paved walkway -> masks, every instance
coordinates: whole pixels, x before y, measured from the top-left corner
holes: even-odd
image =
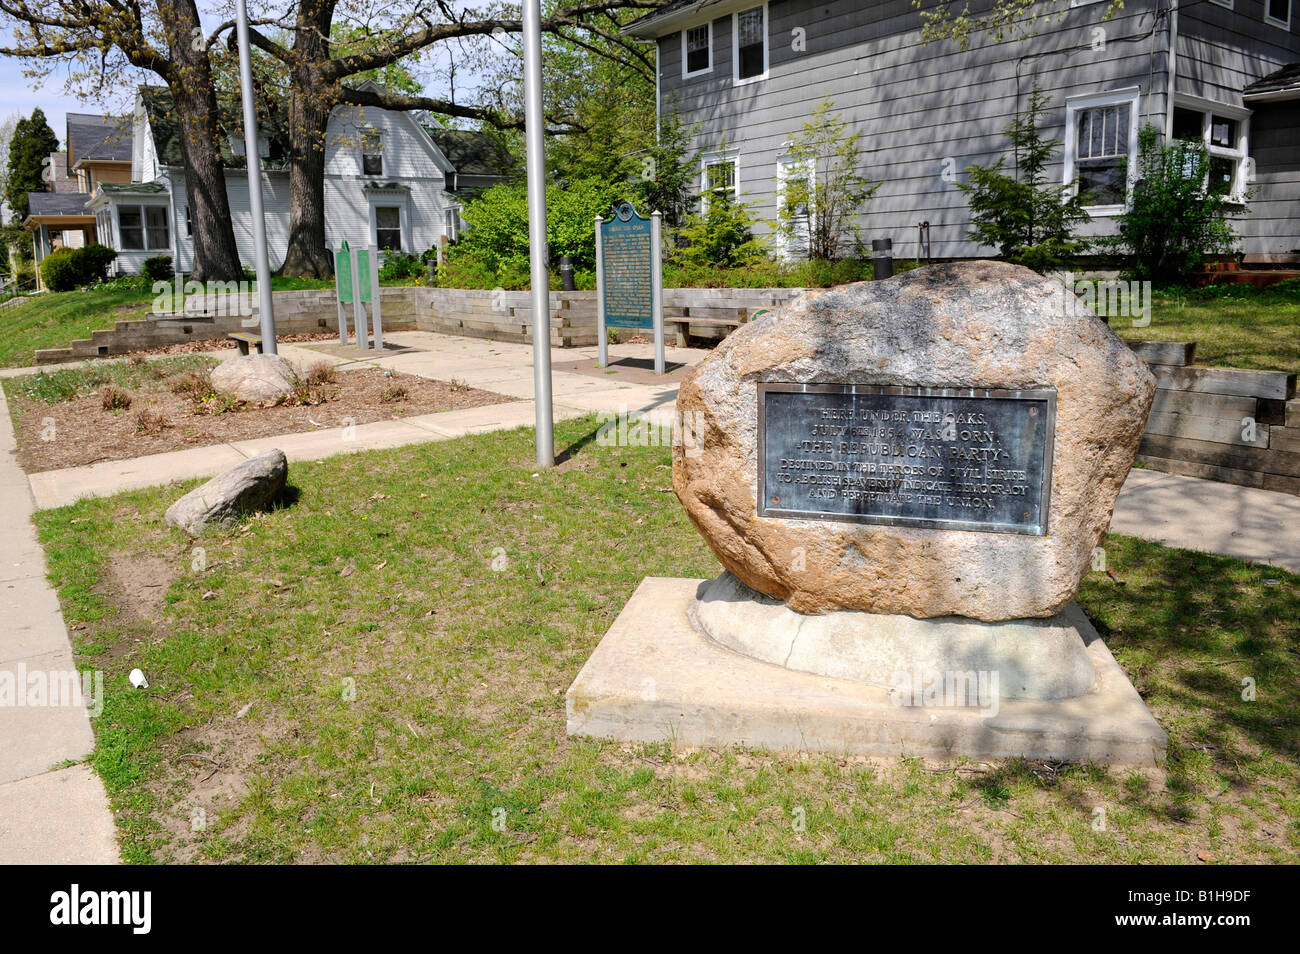
[[[69,698],[60,691],[60,705],[0,705],[0,863],[111,863],[117,860],[114,823],[103,784],[86,765],[59,766],[81,761],[91,752],[94,742],[89,716],[77,691]],[[50,688],[66,685],[59,675],[75,674],[75,662],[57,596],[46,578],[46,564],[31,518],[35,506],[26,477],[17,464],[12,426],[5,398],[0,392],[0,511],[4,516],[0,531],[0,679],[12,680],[11,689],[26,703],[54,701]],[[43,698],[28,692],[33,680],[47,691]]]
[[[307,460],[363,450],[401,446],[534,423],[532,352],[529,346],[416,332],[386,335],[388,341],[405,349],[365,358],[285,344],[280,353],[303,366],[326,359],[341,368],[363,362],[440,380],[453,380],[518,398],[514,403],[359,425],[348,441],[339,428],[220,445],[25,476],[16,464],[10,418],[0,392],[0,508],[7,517],[0,529],[0,583],[5,621],[0,633],[0,671],[73,669],[71,649],[55,593],[45,579],[45,560],[29,518],[34,508],[58,507],[78,499],[213,474],[275,445],[292,460]],[[86,710],[76,707],[0,708],[0,862],[108,862],[116,859],[113,822],[101,781],[84,765],[55,767],[84,758],[94,744]],[[1114,531],[1176,546],[1267,563],[1300,572],[1300,497],[1144,470],[1133,470],[1120,496],[1111,526]],[[681,368],[664,383],[649,383],[643,367],[653,351],[647,344],[612,347],[610,370],[596,374],[586,365],[596,357],[595,347],[556,352],[553,391],[554,413],[559,420],[596,411],[642,413],[663,424],[671,423]],[[668,361],[686,368],[702,359],[706,351],[669,348]]]

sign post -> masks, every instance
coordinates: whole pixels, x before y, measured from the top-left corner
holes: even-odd
[[[351,256],[347,242],[345,240],[335,255],[336,298],[338,317],[338,325],[341,345],[346,346],[348,341],[348,329],[346,313],[344,302],[352,297],[352,275],[350,262]]]
[[[348,339],[347,319],[344,302],[351,299],[358,347],[367,350],[370,346],[365,305],[371,302],[374,328],[374,348],[379,351],[383,350],[382,323],[377,248],[365,245],[352,250],[345,240],[335,255],[335,271],[340,343],[346,346]]]
[[[595,219],[596,260],[597,304],[598,336],[598,364],[603,369],[608,366],[608,333],[606,324],[605,305],[604,276],[603,239],[603,216],[597,215]]]
[[[598,349],[602,367],[608,364],[608,327],[624,327],[653,332],[655,344],[655,374],[663,374],[665,370],[661,254],[661,214],[657,211],[649,218],[639,215],[631,203],[624,201],[617,204],[611,220],[596,217]]]

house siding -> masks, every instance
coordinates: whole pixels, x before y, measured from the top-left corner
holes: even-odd
[[[921,44],[917,14],[909,0],[867,4],[791,0],[769,4],[769,75],[764,81],[733,85],[730,15],[714,21],[713,72],[682,80],[680,32],[660,39],[661,93],[667,110],[676,104],[685,122],[700,124],[693,145],[705,151],[723,144],[740,152],[740,190],[769,231],[776,214],[777,165],[789,138],[823,98],[830,97],[840,115],[860,131],[864,173],[882,185],[859,218],[862,239],[892,237],[896,254],[915,255],[918,222],[930,222],[931,253],[936,257],[972,256],[982,250],[968,239],[968,204],[964,192],[941,176],[948,159],[962,182],[969,164],[990,164],[1007,151],[1003,129],[1024,105],[1035,80],[1045,89],[1049,103],[1043,122],[1048,135],[1064,140],[1065,102],[1069,96],[1138,87],[1140,121],[1164,123],[1167,87],[1162,27],[1153,33],[1153,6],[1133,3],[1123,14],[1102,24],[1103,3],[1070,10],[1060,25],[1053,21],[1031,47],[995,44],[975,38],[966,52],[949,43]],[[1063,181],[1063,157],[1058,149],[1048,175]],[[794,29],[806,30],[806,53],[793,50]],[[1105,50],[1093,50],[1091,29],[1105,30]],[[1104,231],[1108,220],[1097,219],[1088,231]]]
[[[788,141],[822,99],[830,96],[839,114],[861,132],[862,172],[882,184],[858,220],[862,240],[891,237],[898,255],[916,255],[918,222],[928,221],[934,257],[962,257],[990,253],[967,238],[969,210],[966,194],[942,176],[946,159],[964,182],[968,165],[989,165],[1008,153],[1004,131],[1037,81],[1049,98],[1042,131],[1060,143],[1047,174],[1063,183],[1066,104],[1069,97],[1137,88],[1139,126],[1150,122],[1163,131],[1169,108],[1169,25],[1166,0],[1137,0],[1107,21],[1105,0],[1066,10],[1063,20],[1045,16],[1034,40],[997,44],[977,36],[965,52],[952,43],[921,44],[919,17],[910,0],[860,3],[843,0],[775,0],[768,5],[769,71],[766,79],[739,85],[733,82],[731,14],[713,20],[713,71],[683,79],[680,30],[658,39],[661,110],[697,127],[691,148],[705,153],[725,147],[738,154],[740,194],[760,218],[760,230],[771,233],[776,216],[777,168]],[[1234,11],[1203,0],[1180,13],[1175,92],[1242,106],[1241,88],[1300,56],[1295,43],[1295,21],[1290,33],[1264,23],[1261,0],[1238,0]],[[1300,211],[1294,200],[1294,164],[1287,166],[1284,152],[1292,134],[1279,122],[1253,143],[1261,200],[1237,223],[1245,251],[1275,250],[1279,242],[1290,247]],[[1098,215],[1080,231],[1091,236],[1113,231],[1114,217]],[[806,51],[793,49],[796,29],[805,31]]]
[[[332,115],[326,136],[326,174],[324,188],[327,245],[334,250],[345,240],[354,245],[375,243],[369,185],[396,183],[405,188],[379,194],[378,204],[397,204],[403,208],[403,251],[418,253],[435,246],[447,229],[447,210],[456,204],[445,192],[444,160],[420,128],[406,116],[385,111],[340,108]],[[176,267],[185,274],[194,269],[193,238],[185,233],[187,200],[185,170],[180,167],[162,167],[158,164],[146,117],[138,118],[133,170],[139,181],[163,180],[170,188],[169,205]],[[270,266],[275,271],[282,266],[287,250],[291,206],[288,169],[263,170],[263,201]],[[230,166],[224,171],[233,229],[241,260],[250,267],[255,260],[247,174],[242,166]],[[382,131],[384,146],[384,176],[363,176],[358,132],[363,123]],[[119,266],[123,271],[137,272],[145,256],[134,253],[120,257]]]
[[[1300,0],[1293,0],[1292,23],[1289,31],[1265,22],[1262,0],[1234,0],[1233,9],[1205,0],[1180,9],[1176,83],[1176,94],[1253,110],[1249,120],[1249,152],[1254,161],[1253,198],[1249,204],[1249,214],[1234,219],[1232,224],[1246,253],[1281,254],[1300,252],[1300,102],[1245,103],[1242,94],[1244,87],[1300,58]]]

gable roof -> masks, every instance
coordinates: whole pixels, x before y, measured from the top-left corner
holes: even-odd
[[[445,128],[425,127],[428,133],[458,175],[507,177],[508,173],[503,167],[504,162],[496,143],[491,136],[481,132]]]
[[[1246,99],[1285,99],[1300,98],[1300,62],[1289,64],[1253,83],[1245,87],[1243,94]]]
[[[132,158],[132,135],[129,122],[126,118],[91,114],[70,113],[66,115],[67,168],[70,173],[82,161],[105,161],[130,162]]]

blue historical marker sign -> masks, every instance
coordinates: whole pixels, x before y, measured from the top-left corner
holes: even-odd
[[[599,223],[602,252],[602,287],[605,326],[647,329],[654,328],[654,293],[652,269],[652,220],[638,214],[630,202],[624,201],[616,205],[612,219]]]

